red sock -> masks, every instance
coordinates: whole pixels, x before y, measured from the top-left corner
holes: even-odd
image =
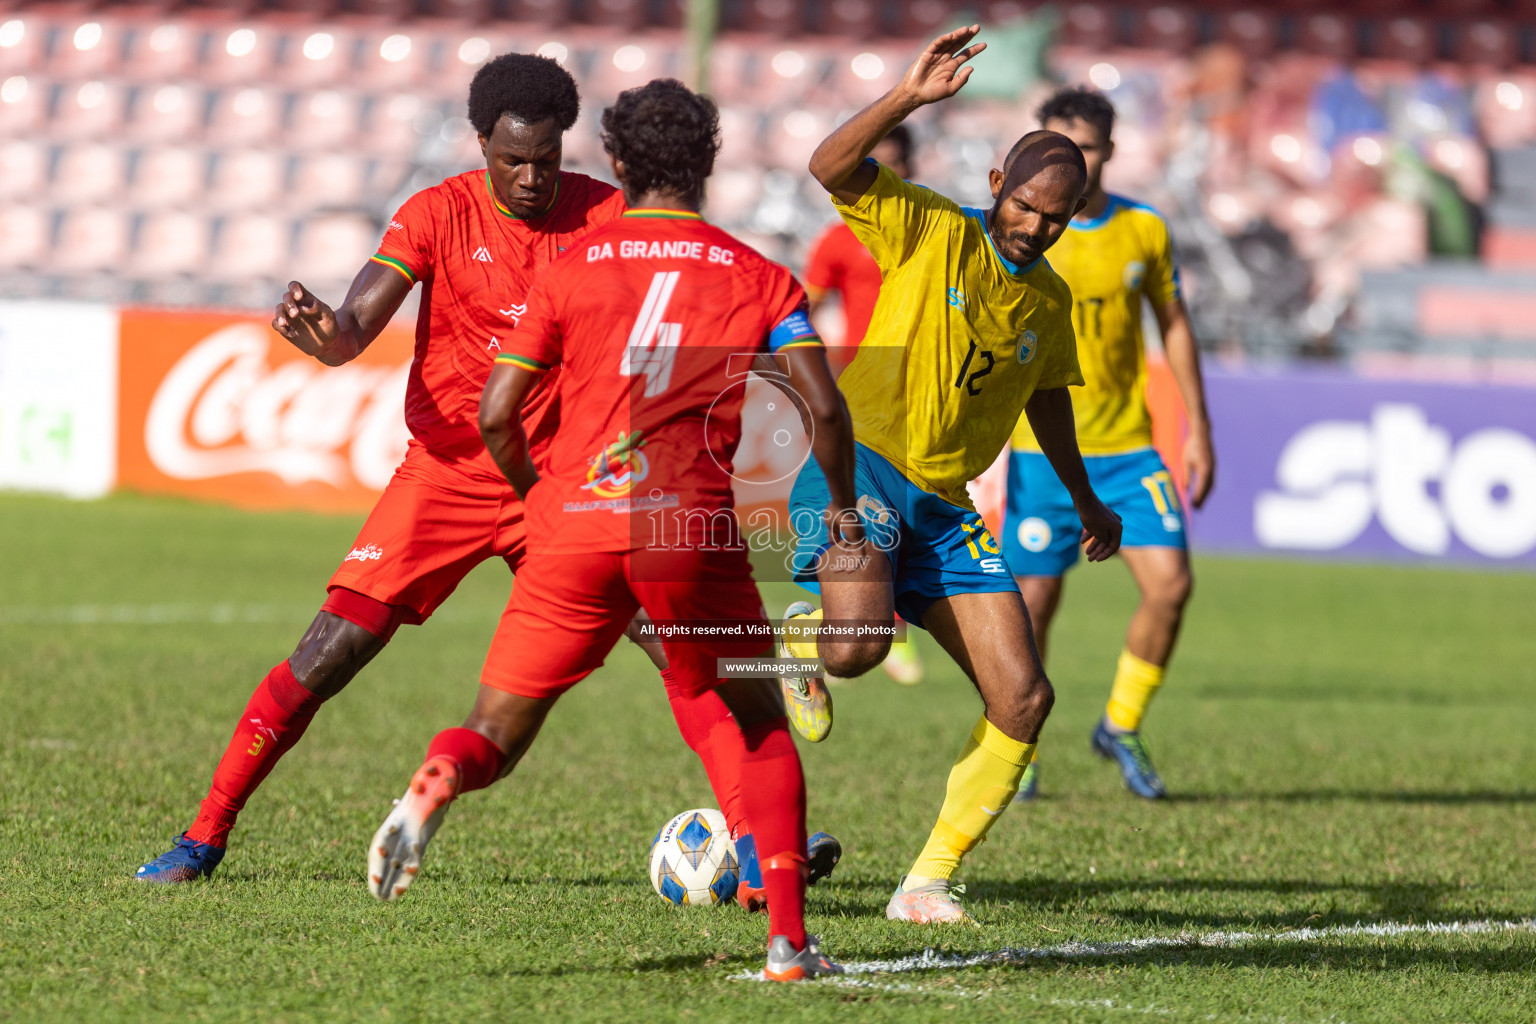
[[[734,731],[734,721],[723,701],[712,688],[694,696],[688,695],[688,689],[670,667],[661,671],[676,722],[685,741],[700,759],[733,838],[751,831],[741,807],[741,783],[739,756],[716,757],[710,738],[711,732],[719,723],[729,723]]]
[[[460,779],[457,794],[485,788],[495,782],[505,761],[505,755],[492,741],[472,729],[457,727],[444,730],[436,735],[429,746],[426,757],[428,761],[437,757],[445,757],[455,762],[458,767]]]
[[[787,718],[781,717],[739,730],[732,721],[717,726],[712,735],[713,744],[723,754],[733,750],[741,760],[741,780],[751,779],[751,784],[742,788],[742,805],[753,830],[768,900],[770,935],[785,935],[796,949],[804,949],[806,935],[804,921],[806,826],[806,790],[801,762],[788,730]]]
[[[297,743],[324,700],[298,683],[286,659],[271,670],[255,690],[214,773],[209,792],[202,802],[199,814],[187,834],[191,839],[222,847],[247,799],[261,784],[281,757]]]

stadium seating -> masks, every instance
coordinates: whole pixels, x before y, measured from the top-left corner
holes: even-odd
[[[481,161],[463,99],[474,70],[495,53],[535,49],[562,61],[580,78],[586,105],[564,148],[568,167],[606,175],[597,117],[615,93],[660,75],[692,78],[692,50],[681,32],[686,0],[248,0],[168,5],[39,4],[0,15],[0,220],[10,293],[98,295],[116,279],[128,294],[175,302],[270,305],[269,291],[299,272],[341,289],[367,255],[386,216],[407,194]],[[1428,247],[1426,203],[1389,194],[1388,179],[1486,205],[1481,251],[1490,263],[1520,275],[1536,264],[1536,166],[1521,162],[1536,142],[1535,0],[1289,0],[1231,5],[1207,0],[1084,0],[1057,5],[1056,73],[1109,91],[1121,112],[1112,182],[1166,208],[1198,280],[1211,245],[1248,251],[1257,237],[1305,257],[1313,303],[1349,304]],[[1037,13],[1036,0],[829,0],[740,0],[722,5],[723,32],[711,54],[709,89],[721,107],[723,142],[709,214],[793,265],[832,212],[803,167],[829,128],[893,84],[916,45],[966,9],[997,25]],[[967,202],[981,203],[1000,143],[1032,125],[1028,113],[1047,87],[1039,84],[1014,101],[972,101],[917,116],[918,178]],[[1369,348],[1370,317],[1336,314],[1343,336]]]

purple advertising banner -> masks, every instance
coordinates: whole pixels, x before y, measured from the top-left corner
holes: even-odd
[[[1367,379],[1332,371],[1230,372],[1212,368],[1206,377],[1218,460],[1217,485],[1205,508],[1193,515],[1192,536],[1200,548],[1431,562],[1459,562],[1536,569],[1536,388]]]

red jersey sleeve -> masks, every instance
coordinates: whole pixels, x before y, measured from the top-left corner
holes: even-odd
[[[413,285],[432,276],[435,262],[435,229],[441,218],[437,214],[434,190],[429,189],[415,194],[405,202],[390,220],[377,252],[369,261],[389,267],[400,273]]]
[[[844,226],[840,223],[834,223],[816,239],[808,255],[805,270],[806,284],[819,291],[840,290],[843,274],[843,268],[838,257],[834,236]]]
[[[526,300],[527,309],[496,359],[496,363],[514,365],[537,372],[544,372],[560,364],[563,354],[563,340],[559,322],[558,304],[551,283],[561,275],[547,271],[537,279]]]

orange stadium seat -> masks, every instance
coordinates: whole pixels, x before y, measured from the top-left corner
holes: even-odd
[[[55,103],[49,132],[57,138],[67,140],[104,137],[117,134],[127,118],[129,88],[125,83],[113,80],[92,79],[83,81],[75,80],[61,83]]]
[[[1136,13],[1132,41],[1135,46],[1183,52],[1193,48],[1198,36],[1198,26],[1195,12],[1186,7],[1167,5],[1158,5]]]
[[[861,41],[872,40],[879,32],[879,9],[873,0],[833,0],[815,6],[820,14],[817,26],[818,34],[845,37]]]
[[[11,137],[19,137],[29,134],[45,121],[53,86],[36,75],[0,73],[0,131]]]
[[[495,14],[495,5],[493,0],[428,0],[428,7],[432,15],[439,18],[477,23],[489,20]]]
[[[73,206],[96,203],[120,203],[126,190],[128,178],[128,153],[120,147],[102,143],[91,143],[67,147],[58,155],[50,180],[50,195],[57,204]]]
[[[728,14],[725,20],[729,26],[746,31],[782,36],[798,35],[804,27],[804,12],[798,0],[744,0],[735,15],[740,23],[732,24],[732,19]]]
[[[331,90],[296,95],[290,107],[290,117],[283,136],[290,147],[298,149],[327,149],[350,144],[361,128],[361,98],[354,94]]]
[[[225,219],[216,229],[210,261],[204,272],[210,279],[217,281],[243,281],[251,278],[274,277],[287,273],[290,250],[291,229],[288,222],[266,214],[247,214]]]
[[[38,207],[26,205],[0,206],[0,238],[5,238],[5,244],[0,247],[0,267],[10,270],[41,267],[46,261],[49,248],[50,216]]]
[[[191,23],[183,20],[166,19],[140,23],[130,35],[123,68],[125,74],[135,78],[167,78],[191,74],[197,63],[198,51],[204,31]]]
[[[20,139],[13,139],[0,145],[0,201],[6,201],[30,198],[40,193],[48,177],[50,158],[48,147],[37,142]]]
[[[294,265],[300,279],[319,289],[344,288],[374,251],[378,241],[378,231],[370,218],[349,214],[335,214],[307,220],[301,223],[297,246],[294,256]]]
[[[208,206],[220,210],[240,210],[259,209],[274,206],[285,196],[287,158],[269,149],[226,150],[216,155],[213,165]]]
[[[57,17],[53,25],[56,35],[48,65],[50,73],[62,78],[94,77],[115,74],[121,68],[126,41],[127,26],[115,18],[101,16],[109,11],[83,12],[77,15]]]
[[[195,207],[204,201],[208,160],[202,151],[178,146],[172,147],[156,146],[145,150],[139,155],[127,196],[133,206],[144,209],[155,209],[173,206]]]
[[[950,5],[940,0],[914,0],[897,6],[894,18],[889,22],[889,29],[894,35],[908,39],[930,38],[949,25],[952,18]]]
[[[1505,67],[1512,65],[1518,56],[1519,42],[1517,31],[1513,25],[1501,21],[1482,19],[1458,24],[1454,27],[1453,55],[1457,61],[1467,64],[1480,66]]]
[[[205,218],[183,211],[169,211],[146,217],[140,225],[132,258],[132,275],[136,277],[162,278],[175,275],[200,273],[208,258],[210,226]]]
[[[192,82],[151,82],[143,84],[138,88],[131,116],[125,127],[134,139],[151,143],[175,142],[198,138],[202,135],[205,98],[203,90]]]
[[[197,75],[201,79],[220,84],[238,84],[270,81],[274,74],[277,54],[283,42],[283,32],[274,26],[253,20],[247,23],[227,23],[211,26],[205,45],[206,58]]]
[[[511,22],[530,22],[548,26],[566,25],[572,18],[572,0],[506,0],[505,17]]]
[[[45,19],[36,12],[22,11],[0,11],[0,80],[18,72],[40,69],[47,50],[46,44],[49,27]]]
[[[215,99],[207,128],[207,137],[218,145],[249,145],[268,144],[277,140],[283,116],[284,97],[272,91],[254,86],[228,88],[220,92]]]
[[[113,207],[86,207],[75,207],[66,213],[60,223],[50,262],[53,268],[65,271],[104,271],[121,269],[128,255],[129,219],[125,213]]]
[[[1064,43],[1077,47],[1101,49],[1113,45],[1115,38],[1114,12],[1108,5],[1095,3],[1076,3],[1067,7],[1061,29],[1061,38]]]
[[[645,0],[585,0],[583,7],[583,22],[622,32],[631,32],[643,27],[647,21],[647,13]]]
[[[361,41],[359,35],[340,26],[321,22],[293,32],[288,36],[281,65],[275,68],[274,80],[293,87],[316,88],[349,82],[355,73],[353,57]]]
[[[392,95],[375,97],[370,106],[360,140],[367,151],[383,156],[405,159],[412,158],[421,142],[422,132],[417,128],[438,121],[440,117],[435,106],[427,103],[415,92],[402,92]]]
[[[1247,57],[1262,57],[1270,55],[1275,49],[1279,40],[1279,24],[1275,18],[1262,9],[1250,7],[1216,13],[1216,38],[1235,47]]]
[[[358,49],[359,64],[357,82],[360,87],[370,90],[401,89],[412,88],[429,81],[432,76],[434,54],[446,48],[438,34],[422,31],[418,25],[407,24],[393,26],[363,35]]]
[[[1427,63],[1435,58],[1437,49],[1434,25],[1423,19],[1405,16],[1395,16],[1376,26],[1375,56],[1389,60],[1396,60],[1419,64]]]
[[[1307,15],[1300,19],[1297,34],[1299,48],[1309,53],[1341,60],[1351,59],[1356,55],[1358,39],[1358,28],[1354,20],[1348,16],[1327,12]]]
[[[292,187],[288,190],[289,200],[295,209],[358,207],[363,203],[368,179],[368,161],[338,152],[329,152],[304,157],[299,160],[292,179]]]

